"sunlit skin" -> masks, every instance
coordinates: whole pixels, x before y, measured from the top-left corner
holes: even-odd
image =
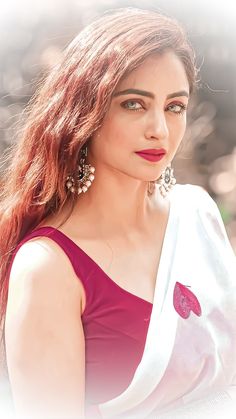
[[[118,84],[114,92],[110,107],[101,127],[93,138],[89,145],[87,160],[96,168],[95,179],[91,186],[85,194],[81,194],[78,199],[78,213],[75,209],[74,215],[86,213],[88,219],[99,222],[106,229],[110,227],[113,231],[118,230],[122,233],[128,233],[129,229],[145,230],[149,226],[150,215],[159,211],[169,212],[168,197],[164,200],[159,194],[149,197],[147,193],[148,182],[157,179],[173,159],[185,133],[186,125],[186,108],[188,103],[189,85],[184,66],[178,57],[172,52],[168,51],[162,56],[155,55],[150,57],[138,68],[132,72]],[[168,152],[163,159],[157,162],[146,161],[134,152],[150,148],[164,148]],[[131,88],[139,92],[130,92]]]

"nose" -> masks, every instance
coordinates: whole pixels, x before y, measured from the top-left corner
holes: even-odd
[[[145,137],[148,139],[156,139],[165,140],[168,136],[169,132],[167,124],[166,117],[164,111],[159,110],[154,112],[150,115],[149,116],[147,120],[145,132]]]

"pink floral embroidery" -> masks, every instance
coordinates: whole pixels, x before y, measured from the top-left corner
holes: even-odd
[[[188,287],[178,282],[176,282],[174,290],[173,299],[173,301],[174,307],[177,312],[182,318],[187,319],[190,315],[191,309],[197,316],[201,316],[201,307],[197,298],[193,293],[192,291],[188,289]]]

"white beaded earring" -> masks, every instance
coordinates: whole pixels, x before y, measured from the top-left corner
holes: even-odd
[[[66,180],[66,185],[67,189],[71,191],[73,193],[77,193],[78,195],[83,192],[84,193],[86,192],[91,185],[95,177],[94,175],[95,169],[94,167],[89,164],[86,164],[87,150],[87,146],[85,146],[85,148],[81,150],[81,157],[79,161],[78,169],[75,175],[76,176],[69,175]]]

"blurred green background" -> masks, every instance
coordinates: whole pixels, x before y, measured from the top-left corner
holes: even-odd
[[[236,253],[236,72],[236,4],[234,0],[215,1],[171,0],[130,1],[118,0],[87,0],[83,2],[78,0],[0,0],[0,153],[7,149],[17,138],[18,122],[24,118],[23,110],[34,92],[40,77],[58,60],[64,48],[82,28],[105,10],[113,8],[130,6],[155,9],[177,18],[186,27],[190,40],[195,48],[200,75],[199,87],[192,98],[188,116],[188,126],[185,137],[183,149],[178,154],[174,162],[175,174],[178,183],[191,183],[201,185],[208,191],[218,204],[232,245]]]

